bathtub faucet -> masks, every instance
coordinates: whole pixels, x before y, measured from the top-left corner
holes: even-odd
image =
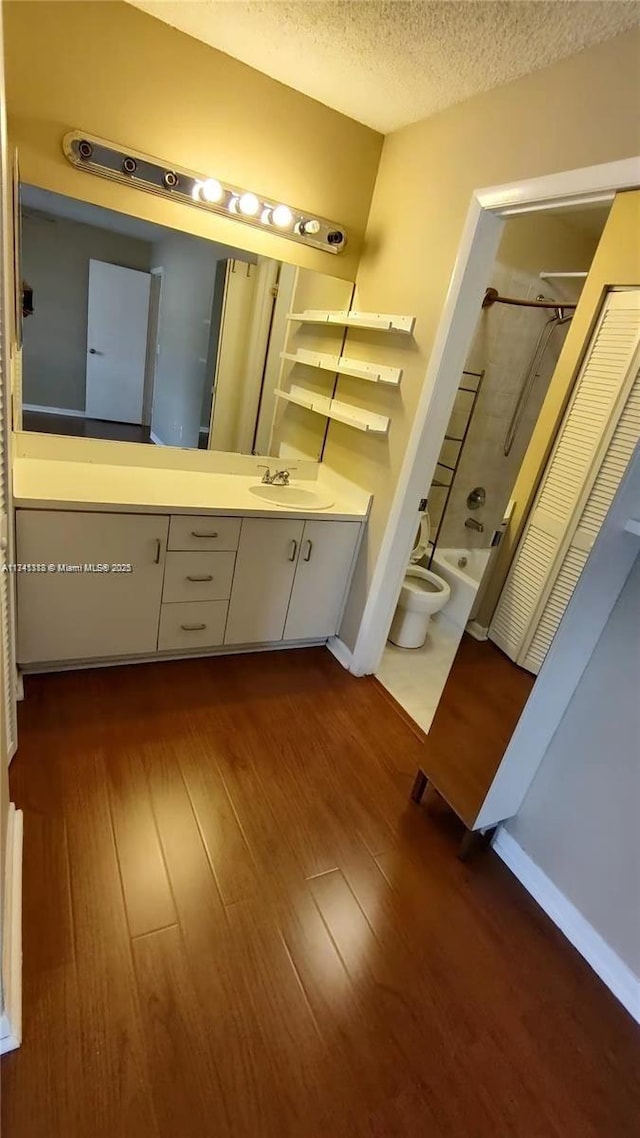
[[[484,524],[472,517],[468,517],[464,522],[465,528],[471,529],[481,534],[484,530]]]

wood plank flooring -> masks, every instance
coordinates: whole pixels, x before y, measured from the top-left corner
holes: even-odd
[[[455,858],[461,823],[440,802],[414,807],[407,796],[425,747],[369,680],[353,679],[322,649],[30,676],[20,714],[20,750],[11,767],[12,796],[25,813],[24,898],[24,1044],[2,1060],[2,1119],[6,1138],[443,1138],[624,1138],[636,1133],[640,1099],[637,1028],[492,853],[466,867]]]
[[[422,769],[433,785],[452,807],[467,826],[471,828],[498,768],[535,681],[535,676],[516,665],[490,641],[479,641],[464,633],[431,726],[425,741]]]

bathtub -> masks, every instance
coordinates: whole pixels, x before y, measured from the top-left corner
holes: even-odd
[[[435,552],[430,569],[449,583],[451,591],[450,600],[440,613],[454,623],[463,631],[469,619],[478,590],[492,550],[486,549],[438,548]],[[466,559],[466,564],[461,566],[457,563],[462,559]]]

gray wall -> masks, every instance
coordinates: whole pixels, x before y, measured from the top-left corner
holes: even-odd
[[[153,267],[162,267],[163,273],[159,320],[158,353],[154,388],[151,428],[163,444],[187,447],[198,447],[208,355],[214,280],[221,247],[176,233],[153,245]]]
[[[85,411],[86,356],[89,262],[91,258],[146,272],[150,269],[151,244],[104,229],[61,219],[50,219],[26,214],[22,220],[22,276],[34,290],[34,314],[24,321],[23,344],[23,403]]]
[[[640,797],[640,562],[638,557],[517,816],[507,824],[513,837],[636,975],[640,975],[640,844],[638,840],[638,812]]]

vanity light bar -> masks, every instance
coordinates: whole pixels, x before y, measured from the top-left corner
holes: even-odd
[[[165,198],[170,198],[273,233],[305,245],[334,254],[340,253],[346,245],[346,234],[343,226],[281,202],[277,202],[252,192],[153,158],[79,131],[72,131],[65,135],[62,148],[70,163],[77,168],[111,180],[137,187]]]

